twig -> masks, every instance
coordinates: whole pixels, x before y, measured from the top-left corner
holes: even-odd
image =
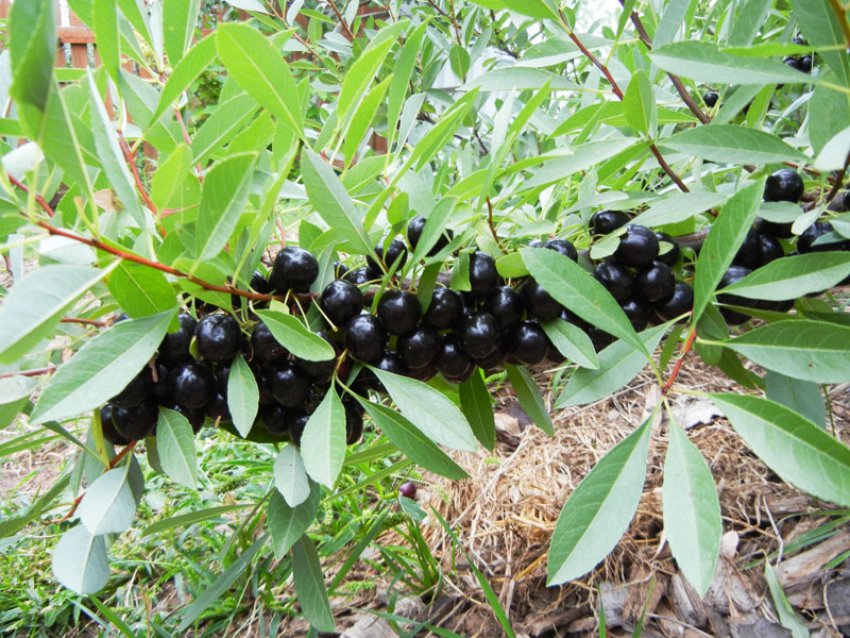
[[[849,153],[841,170],[837,174],[834,182],[830,190],[826,196],[825,201],[827,203],[831,202],[835,197],[841,188],[847,171],[850,166],[850,153]]]
[[[345,21],[344,18],[333,0],[326,0],[328,5],[329,5],[339,21],[342,28],[345,36],[350,42],[354,40],[354,35]]]
[[[829,3],[838,20],[848,48],[850,48],[850,24],[848,24],[847,17],[844,9],[839,1],[840,0],[829,0]]]
[[[119,130],[118,135],[119,146],[126,162],[129,166],[133,175],[137,190],[148,208],[155,217],[158,212],[157,208],[151,199],[142,182],[134,156],[121,132]]]
[[[16,376],[30,377],[43,376],[52,373],[57,368],[54,366],[47,366],[49,367],[19,371],[12,371],[0,373],[0,379],[18,377]]]
[[[449,16],[454,30],[457,42],[459,46],[463,46],[461,35],[461,31],[459,26],[455,12],[454,4],[453,0],[449,0],[450,16]]]
[[[691,329],[686,341],[682,347],[680,355],[675,364],[670,376],[662,388],[662,394],[666,395],[674,384],[680,372],[686,356],[692,348],[696,337],[696,326],[694,325]]]
[[[488,225],[491,233],[497,245],[501,247],[501,242],[494,224],[494,213],[492,204],[489,196],[487,196],[486,201],[488,209]]]
[[[82,325],[87,325],[97,327],[106,327],[110,325],[109,321],[86,319],[82,318],[70,317],[65,317],[60,320],[61,323],[79,324]]]
[[[35,200],[40,206],[47,213],[49,217],[53,217],[54,211],[47,201],[39,194],[34,195]],[[7,174],[10,183],[27,194],[30,192],[29,188],[10,174]]]

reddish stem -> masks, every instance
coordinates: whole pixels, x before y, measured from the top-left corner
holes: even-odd
[[[146,190],[142,182],[134,156],[120,130],[118,133],[119,145],[125,160],[129,166],[133,175],[136,187],[145,204],[156,217],[158,210]]]
[[[670,376],[662,388],[662,394],[667,394],[676,380],[681,370],[686,356],[692,348],[696,337],[696,326],[694,325],[691,329],[686,341],[683,345],[678,359],[675,364]]]
[[[47,201],[39,194],[35,194],[35,200],[48,215],[50,217],[54,217],[54,211]],[[9,181],[16,187],[26,193],[30,192],[29,188],[10,174],[7,174]]]
[[[10,378],[18,376],[29,377],[40,376],[52,373],[56,369],[54,365],[49,367],[20,371],[13,371],[2,373],[0,373],[0,379],[5,378]]]
[[[96,327],[105,327],[111,324],[110,322],[101,320],[95,320],[71,317],[65,317],[60,320],[62,324],[63,323],[79,324],[84,325],[88,325]]]

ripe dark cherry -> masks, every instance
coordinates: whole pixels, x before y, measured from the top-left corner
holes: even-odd
[[[438,287],[433,290],[431,301],[423,317],[423,322],[438,330],[448,329],[457,323],[461,315],[461,299],[458,293],[448,288]]]
[[[250,281],[250,287],[255,291],[262,294],[269,294],[274,290],[266,277],[259,271],[254,271],[254,272]]]
[[[290,290],[303,293],[309,292],[310,286],[318,276],[319,268],[318,262],[312,254],[303,248],[291,246],[287,246],[276,255],[269,280],[271,284],[276,290],[283,292]]]
[[[355,269],[349,270],[344,274],[343,279],[348,282],[356,286],[360,286],[372,281],[380,280],[381,275],[369,267],[365,266]]]
[[[415,249],[420,239],[426,223],[426,218],[422,216],[412,218],[408,225],[407,232],[408,240],[412,248]],[[428,251],[428,256],[433,256],[437,254],[447,246],[453,238],[453,232],[449,229],[445,229],[432,248]]]
[[[718,290],[727,287],[750,274],[751,270],[742,266],[732,265],[724,274],[718,286]],[[734,295],[728,294],[721,294],[716,296],[720,303],[746,307],[756,307],[755,301]],[[749,316],[730,309],[721,307],[720,310],[727,322],[734,325],[742,324],[749,320]]]
[[[801,71],[800,63],[800,59],[795,56],[786,56],[783,60],[784,64],[796,70]]]
[[[399,488],[399,493],[400,495],[413,500],[416,496],[417,489],[415,484],[411,482],[404,482]]]
[[[560,364],[565,362],[567,358],[564,354],[560,352],[554,344],[550,341],[546,356],[546,360],[556,364]]]
[[[811,73],[813,69],[813,55],[804,55],[799,59],[798,68],[801,72],[806,73]]]
[[[291,362],[286,361],[276,364],[269,372],[268,377],[274,399],[279,403],[287,407],[293,407],[301,405],[307,397],[310,389],[311,380]]]
[[[481,251],[477,251],[470,256],[469,263],[469,280],[472,293],[478,296],[484,296],[490,293],[496,286],[498,282],[498,274],[496,269],[495,260],[487,253]]]
[[[241,333],[238,322],[231,315],[221,314],[212,314],[201,319],[196,328],[195,334],[199,354],[205,359],[215,362],[229,362],[239,352]]]
[[[286,419],[288,410],[283,406],[277,403],[260,406],[259,414],[268,433],[274,437],[283,438],[288,438],[289,432]]]
[[[675,282],[673,294],[669,297],[657,302],[654,306],[656,312],[662,320],[667,321],[679,316],[691,310],[693,306],[693,289],[686,282]]]
[[[137,406],[150,397],[154,390],[154,385],[150,367],[145,366],[128,384],[119,394],[110,399],[110,403],[119,408],[131,408]]]
[[[635,298],[631,298],[619,304],[629,319],[634,329],[639,332],[646,328],[649,320],[649,307],[641,300]]]
[[[204,411],[207,416],[214,421],[218,420],[225,421],[233,420],[230,414],[226,395],[217,391],[212,400],[204,407]]]
[[[300,445],[301,439],[305,428],[309,419],[309,414],[304,410],[300,408],[295,408],[287,411],[285,418],[288,432],[292,442],[296,445]]]
[[[618,301],[622,301],[626,299],[631,295],[632,287],[632,277],[628,270],[613,260],[605,260],[598,264],[594,271],[594,276],[611,294]]]
[[[633,288],[636,296],[648,302],[652,303],[668,297],[674,293],[675,278],[671,268],[666,264],[658,260],[654,260],[650,266],[638,272],[635,278]]]
[[[520,362],[529,365],[537,364],[543,361],[549,349],[549,341],[543,329],[537,321],[529,320],[523,322],[507,333],[506,342],[510,355]]]
[[[408,372],[408,377],[424,382],[429,380],[436,375],[438,371],[435,363],[433,362],[426,366],[415,369],[410,369]]]
[[[760,240],[761,234],[756,228],[750,228],[743,242],[733,260],[733,264],[743,266],[751,269],[755,269],[761,265],[761,244]]]
[[[777,238],[769,234],[761,234],[759,239],[760,247],[760,256],[761,258],[759,266],[765,265],[776,259],[784,257],[784,250]]]
[[[375,251],[377,255],[385,265],[388,272],[398,260],[396,270],[400,270],[407,260],[407,249],[404,243],[397,239],[393,239],[390,243],[386,250],[386,256],[384,253],[384,249],[383,245],[376,246]],[[370,257],[367,257],[367,265],[375,271],[384,272],[380,264]]]
[[[311,361],[299,358],[294,359],[298,368],[314,381],[327,381],[333,373],[337,363],[337,356],[328,360],[318,361]],[[339,346],[324,330],[316,333],[330,344],[334,349],[335,353],[339,355]]]
[[[524,304],[520,295],[512,286],[499,286],[488,296],[483,306],[484,310],[490,313],[496,320],[500,329],[505,330],[516,326],[522,319],[525,309]]]
[[[205,420],[205,408],[188,408],[180,405],[172,404],[170,408],[175,410],[185,417],[192,427],[194,433],[197,434],[201,429]]]
[[[622,235],[614,256],[617,261],[624,265],[634,267],[643,267],[648,265],[657,257],[659,249],[659,242],[654,232],[645,226],[637,225],[630,225],[627,229],[626,233]]]
[[[659,242],[659,251],[658,260],[672,267],[677,263],[681,253],[681,249],[677,241],[667,233],[655,231],[655,235]],[[669,245],[669,246],[662,245],[662,242]],[[667,251],[662,253],[662,250]]]
[[[593,235],[606,235],[627,224],[630,218],[624,211],[603,210],[593,214],[590,219],[590,228]]]
[[[830,243],[813,245],[817,239],[833,230],[832,223],[816,221],[800,235],[797,241],[797,249],[800,254],[815,252],[821,252],[841,249],[841,243]]]
[[[365,297],[357,286],[344,280],[335,280],[328,284],[322,292],[319,302],[321,309],[334,325],[341,326],[354,317],[360,314],[365,304]]]
[[[500,338],[499,345],[489,354],[484,357],[478,357],[474,358],[474,362],[476,365],[484,370],[494,370],[502,367],[508,355],[508,351]]]
[[[353,445],[359,442],[362,437],[363,429],[363,415],[347,407],[345,409],[346,437],[346,445]]]
[[[441,337],[438,351],[435,361],[437,369],[444,375],[448,377],[455,377],[463,375],[473,363],[470,357],[461,347],[457,337],[451,334],[446,334]]]
[[[543,246],[544,248],[556,251],[574,261],[577,261],[578,255],[577,251],[573,244],[567,240],[557,238],[547,241]]]
[[[474,362],[470,362],[469,366],[465,370],[459,374],[455,375],[449,375],[444,373],[443,376],[445,379],[447,381],[454,384],[461,384],[468,380],[472,375],[476,369]]]
[[[498,347],[500,340],[500,333],[499,326],[495,318],[488,312],[477,312],[464,320],[458,330],[458,334],[463,350],[473,358],[485,357]]]
[[[285,347],[276,340],[267,326],[260,322],[255,325],[252,333],[251,342],[253,353],[253,359],[267,365],[286,359],[289,353]]]
[[[763,197],[764,201],[771,202],[781,201],[798,202],[802,197],[804,190],[804,184],[802,178],[795,170],[788,168],[777,170],[767,178]]]
[[[205,366],[196,362],[186,362],[175,367],[171,370],[168,379],[169,394],[174,402],[187,408],[201,408],[213,398],[215,387],[215,382],[212,372]]]
[[[344,330],[345,346],[354,358],[365,363],[374,363],[381,354],[387,339],[387,335],[381,320],[371,315],[363,314],[350,320],[346,325]]]
[[[105,440],[114,445],[126,445],[131,441],[118,432],[113,421],[115,407],[108,403],[100,409],[102,432]]]
[[[398,352],[389,350],[383,352],[374,364],[375,368],[384,371],[404,376],[408,373],[408,369]],[[359,376],[365,375],[367,387],[378,392],[384,392],[385,388],[375,374],[370,370],[364,369]]]
[[[422,368],[429,365],[435,358],[439,344],[439,337],[437,332],[432,328],[426,325],[420,325],[413,331],[399,338],[397,344],[398,351],[407,368],[414,369]]]
[[[395,335],[403,335],[412,331],[416,326],[422,313],[421,305],[416,295],[406,291],[396,290],[389,290],[380,299],[377,309],[377,314],[389,333]]]
[[[166,334],[166,335],[159,347],[159,355],[162,360],[166,362],[173,363],[185,361],[191,358],[189,350],[190,344],[195,332],[197,321],[190,315],[186,313],[180,313],[178,316],[179,327],[177,331]]]
[[[529,279],[522,287],[521,292],[522,298],[529,315],[544,321],[553,319],[559,316],[563,308],[545,289],[532,279]]]
[[[116,431],[126,439],[138,441],[153,433],[158,417],[158,404],[148,401],[127,409],[115,407],[111,418]]]
[[[716,91],[708,90],[703,95],[703,103],[710,108],[714,108],[719,100],[719,95]]]

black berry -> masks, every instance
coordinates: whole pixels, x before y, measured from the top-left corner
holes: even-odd
[[[782,201],[797,202],[802,198],[804,191],[804,184],[802,179],[797,172],[789,168],[777,170],[767,178],[763,197],[764,201],[771,202]]]
[[[797,249],[800,254],[815,252],[821,252],[840,249],[842,244],[836,243],[824,243],[815,245],[814,243],[817,239],[833,230],[832,225],[828,222],[824,222],[816,221],[801,234],[797,241]]]
[[[577,251],[573,244],[566,240],[557,238],[547,241],[543,246],[544,248],[556,251],[574,261],[577,261],[578,255]]]
[[[328,284],[322,292],[319,302],[320,307],[327,317],[334,325],[341,326],[354,317],[360,314],[365,304],[365,297],[357,286],[344,280],[335,280]]]
[[[175,403],[186,408],[201,408],[213,398],[215,390],[215,382],[212,372],[205,366],[196,362],[187,362],[177,366],[171,370],[168,379],[169,394]]]
[[[196,336],[198,351],[203,358],[214,362],[224,362],[231,361],[238,352],[241,339],[241,331],[238,323],[231,315],[221,314],[212,314],[205,317],[199,322],[196,328]]]
[[[742,279],[752,271],[744,266],[731,265],[724,274],[718,286],[719,289],[725,288]],[[716,297],[720,303],[725,304],[746,307],[756,308],[756,301],[729,294],[721,294]],[[735,325],[745,323],[749,318],[749,316],[733,310],[725,308],[720,308],[721,312],[728,323]]]
[[[672,267],[677,263],[681,253],[681,249],[677,241],[672,237],[666,233],[656,231],[655,234],[659,242],[659,251],[658,260]],[[669,247],[662,245],[662,242],[669,245]]]
[[[147,399],[153,393],[154,387],[151,370],[148,366],[145,366],[128,384],[119,394],[110,399],[110,403],[116,407],[121,408],[131,408],[137,406]]]
[[[624,211],[603,210],[593,214],[590,219],[590,228],[593,235],[606,235],[623,226],[628,223],[629,217]]]
[[[287,422],[287,409],[279,404],[274,403],[261,406],[259,414],[268,433],[275,437],[283,438],[288,437],[289,433]]]
[[[520,362],[529,365],[537,364],[543,361],[549,349],[549,341],[542,327],[535,321],[530,320],[522,322],[508,333],[506,341],[510,355]]]
[[[314,381],[327,381],[330,377],[337,365],[337,358],[335,357],[330,359],[321,361],[312,361],[299,358],[294,360],[298,368]],[[332,346],[337,356],[339,347],[337,343],[331,339],[329,335],[323,331],[316,333]]]
[[[299,247],[287,246],[276,255],[269,280],[271,284],[276,290],[283,292],[290,290],[303,293],[309,292],[310,287],[317,277],[319,270],[318,262],[314,256],[306,250]]]
[[[715,91],[711,90],[707,90],[703,95],[703,103],[710,108],[714,108],[719,100],[719,94]]]
[[[270,294],[273,289],[267,278],[259,271],[255,271],[250,281],[250,287],[255,291],[262,294]]]
[[[629,319],[634,329],[639,332],[646,328],[649,320],[649,307],[641,300],[635,298],[631,298],[619,304]]]
[[[400,270],[407,260],[407,249],[404,243],[398,239],[394,239],[390,243],[386,250],[386,256],[384,253],[384,249],[382,245],[377,246],[374,250],[383,263],[388,272],[398,260],[396,270]],[[381,271],[381,266],[372,257],[367,257],[367,265],[374,270]]]
[[[351,409],[346,405],[345,410],[346,436],[346,445],[353,445],[359,442],[362,437],[363,429],[363,414]]]
[[[634,282],[634,292],[640,298],[650,303],[655,302],[668,297],[674,293],[675,276],[668,265],[658,260],[654,260],[650,266],[640,271],[636,276]]]
[[[659,251],[659,242],[654,232],[645,226],[637,225],[630,225],[627,229],[626,233],[622,235],[614,256],[623,265],[634,267],[641,267],[649,265],[657,256]]]
[[[285,361],[279,363],[269,371],[268,378],[274,399],[279,403],[287,407],[293,407],[301,405],[307,398],[312,381],[291,362]]]
[[[439,344],[439,336],[434,329],[426,325],[421,325],[413,331],[399,338],[397,344],[398,351],[407,368],[413,369],[422,368],[429,365],[435,358]]]
[[[532,279],[529,279],[522,287],[521,292],[524,303],[527,310],[530,315],[543,321],[553,319],[559,316],[563,308],[545,289]]]
[[[382,352],[387,339],[386,332],[380,319],[371,315],[363,314],[352,319],[345,325],[345,346],[353,357],[365,363],[372,363],[378,359]]]
[[[380,280],[381,278],[380,272],[375,272],[371,267],[364,266],[353,270],[349,270],[344,274],[343,279],[348,282],[356,286],[360,286],[372,281]]]
[[[304,410],[300,408],[297,408],[288,410],[285,416],[285,420],[290,438],[295,445],[300,445],[301,439],[305,428],[309,419],[309,414]]]
[[[166,335],[159,347],[159,355],[162,360],[171,363],[185,361],[191,358],[189,350],[190,344],[195,332],[197,321],[190,315],[186,313],[180,313],[178,316],[179,327],[177,331],[166,334]]]
[[[488,312],[476,312],[469,317],[459,327],[458,334],[462,349],[473,358],[485,357],[498,347],[500,340],[499,326],[495,318]]]
[[[441,337],[438,351],[435,361],[437,369],[446,377],[457,377],[466,374],[469,368],[474,367],[471,357],[462,349],[458,340],[454,335],[446,334]]]
[[[769,234],[761,234],[759,239],[760,245],[760,266],[769,263],[774,260],[784,257],[784,250],[777,238]]]
[[[761,264],[761,244],[760,239],[761,235],[757,229],[751,228],[747,233],[741,246],[733,259],[733,264],[740,265],[752,269],[758,268]]]
[[[118,434],[131,441],[140,440],[153,433],[156,426],[158,415],[158,405],[148,401],[128,409],[113,407],[112,422]]]
[[[498,280],[498,274],[496,269],[495,260],[487,253],[481,251],[477,251],[470,256],[469,263],[469,280],[472,293],[478,296],[483,296],[488,294],[496,287]]]
[[[454,291],[448,288],[438,287],[433,291],[431,301],[423,317],[423,321],[437,330],[442,330],[447,329],[455,325],[460,318],[462,305],[461,297]]]
[[[285,347],[276,340],[267,326],[262,323],[257,323],[254,328],[252,333],[251,342],[253,353],[253,358],[264,364],[268,365],[278,361],[286,359],[289,353]]]
[[[399,493],[400,495],[413,500],[416,496],[417,489],[415,484],[411,482],[404,482],[399,488]]]
[[[613,260],[605,260],[598,264],[594,271],[594,276],[611,294],[618,301],[622,301],[626,299],[631,295],[632,285],[632,277],[628,270]]]
[[[395,335],[403,335],[412,331],[416,326],[422,313],[421,305],[416,295],[406,291],[396,290],[388,290],[381,298],[378,304],[377,314],[389,333]]]
[[[667,298],[656,303],[654,307],[656,312],[662,320],[667,321],[679,316],[691,310],[693,306],[693,289],[686,282],[676,282],[674,288],[673,294]]]
[[[100,410],[102,432],[105,440],[114,445],[126,445],[131,441],[118,432],[113,421],[115,407],[107,402]]]
[[[416,216],[408,223],[407,234],[408,240],[413,250],[417,247],[426,223],[426,218],[422,216]],[[434,256],[444,249],[450,242],[453,238],[453,232],[449,229],[444,229],[441,235],[429,251],[427,256]]]
[[[499,286],[488,296],[483,306],[486,311],[493,315],[502,331],[516,326],[522,319],[525,309],[524,304],[520,295],[512,286]]]

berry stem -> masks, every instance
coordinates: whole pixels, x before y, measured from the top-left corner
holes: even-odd
[[[109,326],[111,322],[102,320],[96,320],[72,317],[64,317],[59,321],[62,323],[78,324],[83,325],[87,325],[97,327],[105,327]]]
[[[119,145],[125,160],[131,171],[134,178],[135,184],[138,191],[145,204],[156,218],[158,214],[158,210],[146,190],[142,182],[136,163],[136,159],[129,147],[121,131],[118,131],[118,137]]]
[[[686,356],[690,351],[694,344],[696,336],[696,324],[691,329],[686,340],[681,349],[680,355],[675,364],[670,376],[663,386],[662,389],[662,394],[666,395],[676,380],[680,372]]]
[[[56,369],[55,365],[42,368],[19,371],[13,371],[0,373],[0,379],[9,378],[20,376],[27,377],[32,377],[46,375],[52,373]]]

